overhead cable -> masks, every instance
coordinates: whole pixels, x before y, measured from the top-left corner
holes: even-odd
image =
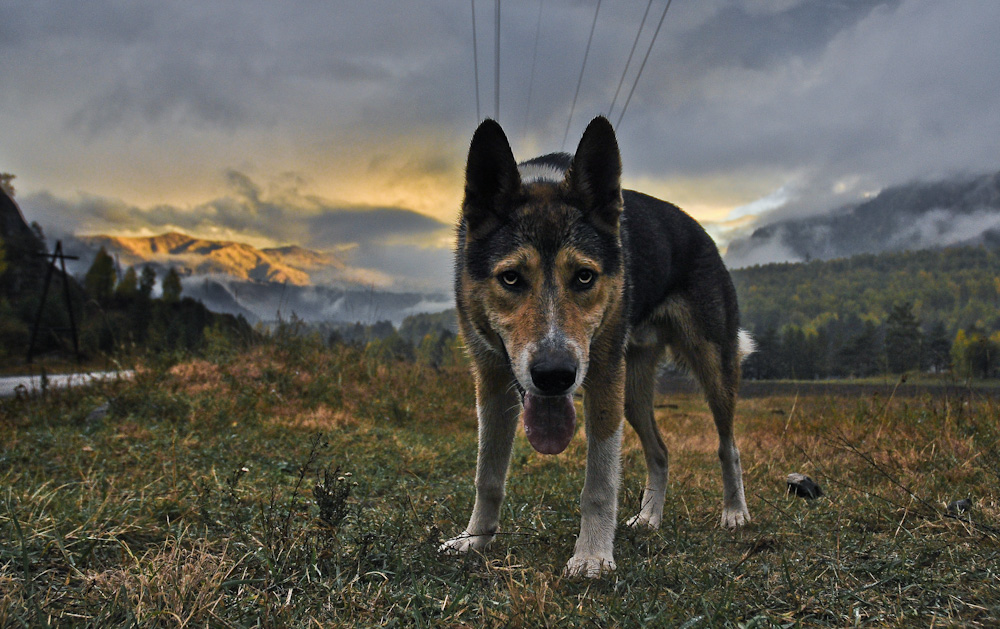
[[[479,85],[478,62],[478,54],[476,30],[476,21],[475,0],[471,0],[472,10],[472,25],[473,47],[474,68],[475,82],[476,110],[476,124],[478,125],[481,121],[480,94]]]
[[[524,119],[524,135],[527,135],[533,88],[537,59],[543,4],[543,0],[539,0],[539,7],[535,32],[535,37],[530,75],[528,87],[527,100]]]
[[[653,0],[649,0],[632,46],[614,96],[608,111],[609,117],[613,111],[629,68],[635,51],[651,7]]]
[[[500,0],[495,0],[495,74],[494,89],[495,111],[495,120],[499,123],[500,115],[500,25],[501,21],[500,17]]]
[[[582,65],[568,120],[562,143],[562,150],[564,150],[577,100],[581,86],[594,32],[596,25],[601,4],[601,0],[598,0],[594,15],[592,26],[589,35]]]
[[[668,0],[665,7],[652,39],[641,64],[628,96],[617,121],[615,125],[615,131],[618,128],[634,93],[640,77],[648,59],[651,51],[662,26],[667,13],[672,3],[672,0]]]

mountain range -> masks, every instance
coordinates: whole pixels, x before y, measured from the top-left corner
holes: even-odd
[[[362,287],[340,287],[316,285],[304,286],[240,280],[223,276],[192,276],[183,280],[183,295],[200,301],[212,311],[244,316],[251,322],[287,319],[293,315],[310,323],[346,323],[361,322],[369,325],[381,321],[390,321],[397,326],[409,315],[442,311],[454,305],[450,295],[407,292],[393,292]]]
[[[121,267],[152,265],[175,266],[182,275],[223,275],[242,280],[304,286],[313,283],[311,273],[345,270],[348,265],[332,254],[317,252],[293,245],[284,247],[259,249],[245,243],[195,238],[176,231],[150,237],[122,237],[102,235],[80,236],[76,239],[87,248],[95,251],[101,247],[118,260]]]
[[[245,316],[250,321],[272,320],[293,315],[310,322],[342,322],[390,320],[398,325],[405,316],[420,312],[435,312],[452,305],[448,295],[390,291],[391,278],[377,271],[351,266],[336,255],[293,245],[261,249],[239,242],[197,238],[176,231],[149,237],[124,237],[104,235],[76,236],[67,248],[83,254],[74,274],[82,275],[90,265],[96,252],[102,247],[116,259],[120,268],[152,266],[160,276],[173,266],[182,276],[183,295],[199,300],[213,311]]]
[[[913,183],[887,188],[871,198],[815,216],[777,220],[758,227],[748,237],[731,241],[726,256],[727,265],[734,268],[777,262],[789,262],[843,258],[859,254],[929,249],[955,245],[975,245],[1000,246],[1000,173],[932,182]]]

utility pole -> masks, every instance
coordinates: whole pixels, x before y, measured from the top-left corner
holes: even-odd
[[[69,331],[71,332],[75,357],[80,363],[80,356],[75,318],[70,297],[69,278],[65,265],[65,260],[77,260],[79,256],[68,256],[63,254],[61,240],[57,240],[53,253],[37,253],[36,255],[50,259],[44,282],[43,289],[31,336],[26,360],[27,364],[31,364],[33,358],[42,316],[51,280],[56,264],[56,259],[60,263],[63,280],[64,295],[65,305],[69,314],[70,326]],[[65,329],[48,328],[53,331],[65,331]]]

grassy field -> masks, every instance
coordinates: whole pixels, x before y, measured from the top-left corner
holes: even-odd
[[[561,577],[578,529],[585,445],[581,435],[557,458],[538,455],[518,435],[500,534],[485,556],[441,557],[436,549],[442,539],[462,530],[472,506],[475,445],[472,381],[464,371],[379,363],[350,348],[324,350],[307,340],[287,339],[249,350],[218,349],[213,359],[141,364],[135,380],[0,402],[0,626],[585,626],[996,626],[1000,621],[1000,438],[997,404],[974,394],[907,399],[876,395],[864,397],[764,397],[741,401],[737,419],[752,523],[736,534],[719,529],[721,483],[710,416],[699,396],[686,394],[662,400],[656,413],[671,450],[671,484],[661,531],[617,531],[617,572],[594,582]],[[638,440],[626,430],[620,523],[637,510],[644,471]],[[819,482],[827,495],[811,501],[786,495],[785,475],[801,471]],[[971,511],[949,514],[948,502],[972,497]]]

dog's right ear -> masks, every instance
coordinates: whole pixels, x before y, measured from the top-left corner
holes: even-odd
[[[484,232],[506,215],[513,206],[511,202],[520,188],[521,182],[516,162],[507,138],[499,124],[488,118],[477,128],[471,143],[466,170],[465,198],[463,202],[462,215],[470,235]]]

